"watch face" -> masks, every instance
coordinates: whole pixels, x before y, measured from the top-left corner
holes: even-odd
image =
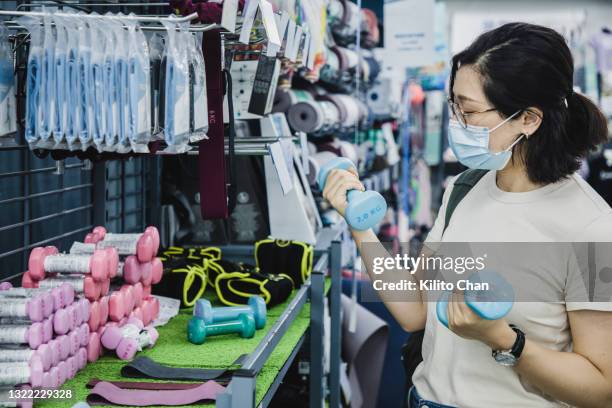
[[[494,359],[500,364],[506,366],[513,366],[516,364],[516,360],[515,356],[508,352],[500,352],[496,354],[495,353]]]

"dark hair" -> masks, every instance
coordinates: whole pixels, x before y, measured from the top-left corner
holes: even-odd
[[[542,123],[535,133],[515,146],[519,151],[519,157],[524,159],[528,176],[534,183],[552,183],[566,177],[580,168],[580,161],[588,152],[607,139],[607,123],[605,117],[594,103],[583,95],[573,92],[573,81],[574,69],[572,55],[563,37],[553,29],[527,23],[509,23],[481,35],[467,48],[453,57],[450,81],[450,94],[454,97],[452,89],[457,69],[462,65],[471,64],[483,78],[485,94],[491,104],[505,117],[529,107],[537,107],[543,111]]]

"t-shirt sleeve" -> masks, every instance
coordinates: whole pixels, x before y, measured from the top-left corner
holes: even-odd
[[[445,217],[447,205],[453,188],[454,187],[454,183],[458,176],[455,176],[450,179],[447,187],[443,195],[442,203],[439,209],[436,219],[432,228],[429,232],[425,241],[425,245],[429,246],[436,243],[441,242],[445,224]]]
[[[587,226],[583,232],[575,241],[575,257],[570,258],[566,288],[566,311],[585,310],[612,311],[612,211],[603,214]]]

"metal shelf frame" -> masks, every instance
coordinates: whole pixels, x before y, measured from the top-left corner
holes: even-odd
[[[235,408],[256,407],[255,393],[257,376],[280,340],[308,301],[310,302],[310,407],[322,408],[329,391],[330,407],[339,407],[340,395],[339,383],[341,330],[340,311],[341,277],[341,244],[338,240],[341,233],[340,229],[327,228],[320,231],[315,249],[315,264],[310,278],[303,284],[277,321],[255,349],[248,356],[240,369],[236,371],[225,392],[217,397],[216,408]],[[331,367],[328,387],[323,364],[324,337],[323,332],[325,276],[328,272],[331,277],[330,299],[331,329]],[[304,341],[304,335],[299,341],[258,406],[264,408],[268,406]],[[223,254],[231,257],[242,256],[252,256],[253,250],[252,246],[232,246],[222,247]]]

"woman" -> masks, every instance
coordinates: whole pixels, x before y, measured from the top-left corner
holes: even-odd
[[[607,122],[595,105],[583,96],[572,91],[573,59],[563,37],[549,28],[524,23],[511,23],[485,33],[452,60],[449,103],[453,117],[449,125],[449,142],[457,158],[468,167],[489,170],[469,192],[457,207],[445,229],[446,206],[453,187],[452,182],[445,193],[439,214],[426,242],[599,242],[612,241],[612,210],[596,192],[576,174],[583,156],[607,137]],[[482,320],[464,303],[461,294],[454,293],[448,305],[449,330],[437,321],[434,302],[427,302],[425,294],[417,294],[416,301],[396,303],[385,301],[387,307],[406,331],[425,330],[422,362],[415,372],[409,398],[411,407],[555,407],[569,404],[581,407],[612,407],[612,303],[564,302],[553,304],[516,302],[510,314],[500,320]],[[345,213],[347,189],[364,189],[354,173],[337,170],[330,174],[323,195],[341,214]],[[358,246],[378,242],[375,234],[370,230],[351,232]],[[366,264],[372,264],[371,256],[361,251]],[[505,361],[491,355],[501,353],[511,357]]]

